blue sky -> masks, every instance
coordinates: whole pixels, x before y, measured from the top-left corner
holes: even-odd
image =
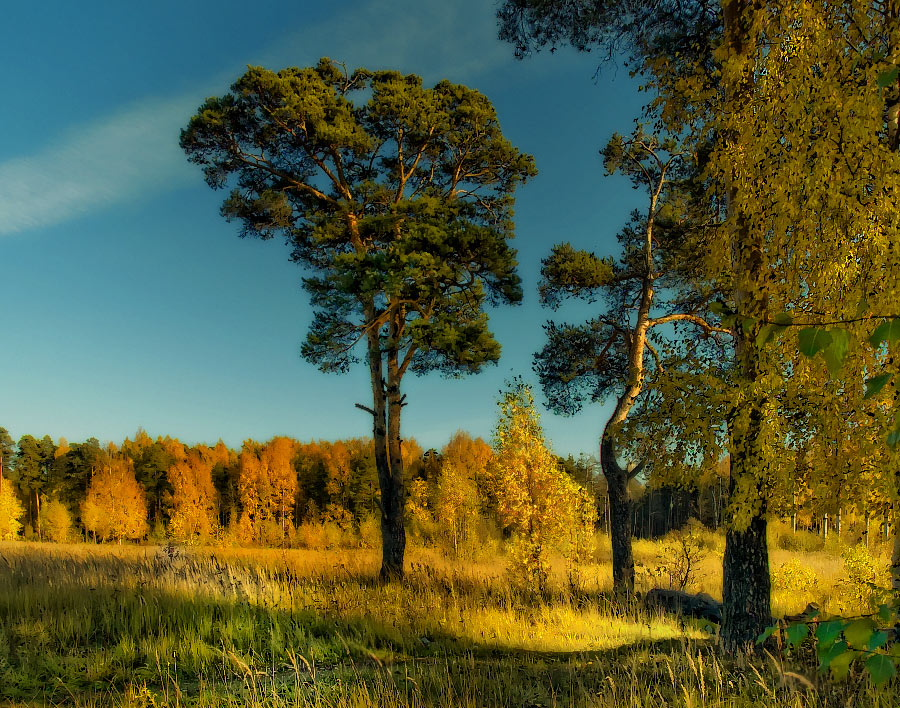
[[[206,96],[223,93],[249,64],[273,68],[310,65],[327,55],[352,67],[389,68],[420,74],[429,85],[443,78],[479,89],[494,102],[506,137],[535,158],[540,175],[517,192],[516,241],[526,296],[522,306],[491,311],[491,322],[504,351],[499,365],[467,379],[407,378],[404,434],[439,448],[457,428],[488,438],[495,423],[497,394],[505,379],[519,373],[532,382],[531,354],[542,345],[541,323],[549,316],[537,303],[538,263],[554,243],[565,240],[603,254],[615,251],[615,234],[643,197],[619,177],[605,177],[598,151],[614,131],[629,132],[643,100],[625,69],[607,68],[595,79],[596,57],[564,51],[520,61],[496,37],[493,3],[482,0],[366,0],[328,3],[256,1],[253,7],[231,0],[139,3],[59,1],[11,4],[0,27],[6,99],[0,118],[0,298],[4,311],[0,350],[0,423],[16,438],[25,433],[119,441],[141,426],[154,436],[170,434],[190,443],[224,441],[230,445],[283,433],[303,440],[370,435],[370,420],[352,404],[369,401],[365,370],[342,376],[321,374],[298,356],[310,315],[299,272],[282,244],[238,239],[236,226],[218,216],[221,193],[213,193],[177,147],[179,131]],[[559,454],[595,453],[608,403],[567,419],[543,412],[544,429]]]

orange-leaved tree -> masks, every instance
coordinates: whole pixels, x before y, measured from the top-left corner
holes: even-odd
[[[182,445],[176,454],[176,462],[167,470],[167,476],[172,488],[173,508],[169,523],[169,530],[173,537],[185,541],[209,539],[218,530],[216,501],[217,497],[212,476],[216,455],[209,448],[187,449]]]
[[[298,479],[292,463],[299,443],[287,437],[275,437],[266,444],[259,444],[251,440],[245,441],[240,457],[240,475],[238,483],[238,490],[243,510],[239,524],[245,536],[259,540],[278,533],[283,539],[293,522],[294,504],[298,486]]]
[[[131,460],[110,454],[102,468],[93,475],[87,490],[87,494],[82,506],[82,522],[86,529],[102,540],[138,539],[148,534],[147,515],[147,507],[144,493],[136,480]]]

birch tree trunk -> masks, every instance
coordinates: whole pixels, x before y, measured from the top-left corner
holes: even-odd
[[[730,465],[729,509],[723,565],[723,620],[719,643],[726,652],[734,653],[750,647],[771,620],[769,560],[766,535],[765,456],[762,446],[762,434],[766,419],[763,395],[759,382],[763,372],[759,349],[755,345],[756,335],[767,310],[766,279],[762,235],[753,230],[750,216],[745,212],[735,164],[727,189],[732,257],[736,271],[734,298],[738,321],[735,331],[735,354],[739,379],[745,397],[729,424],[731,442]],[[752,98],[753,82],[751,31],[755,7],[752,0],[723,0],[724,43],[728,50],[728,65],[723,69],[726,111],[732,106],[737,109]],[[755,318],[757,323],[746,332],[743,318]]]

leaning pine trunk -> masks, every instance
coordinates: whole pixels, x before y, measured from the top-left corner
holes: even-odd
[[[601,467],[607,482],[609,503],[609,523],[612,554],[613,576],[613,591],[630,595],[634,590],[634,563],[632,549],[631,516],[631,503],[627,487],[629,475],[618,463],[615,457],[612,435],[605,429],[601,442]]]

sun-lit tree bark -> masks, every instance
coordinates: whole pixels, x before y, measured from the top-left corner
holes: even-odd
[[[600,401],[614,397],[615,406],[600,435],[601,467],[607,483],[614,589],[629,594],[634,591],[634,563],[631,544],[632,512],[627,483],[642,471],[644,463],[623,466],[618,459],[623,425],[645,392],[648,378],[663,367],[650,339],[654,328],[686,323],[704,336],[730,334],[726,329],[709,324],[704,318],[703,303],[710,296],[693,294],[688,302],[682,295],[684,279],[683,231],[690,218],[681,205],[693,170],[673,140],[663,142],[638,130],[628,141],[616,134],[603,151],[608,172],[620,171],[631,178],[636,188],[648,191],[647,212],[635,214],[620,236],[623,251],[619,262],[574,249],[568,244],[557,245],[543,262],[540,291],[544,303],[554,308],[565,298],[575,297],[592,302],[601,296],[606,308],[586,325],[545,325],[547,343],[535,356],[535,367],[551,410],[568,415],[578,411],[585,400]],[[660,298],[656,290],[667,288],[677,295]],[[666,227],[678,224],[677,235],[666,234]],[[662,213],[662,229],[656,227]]]

